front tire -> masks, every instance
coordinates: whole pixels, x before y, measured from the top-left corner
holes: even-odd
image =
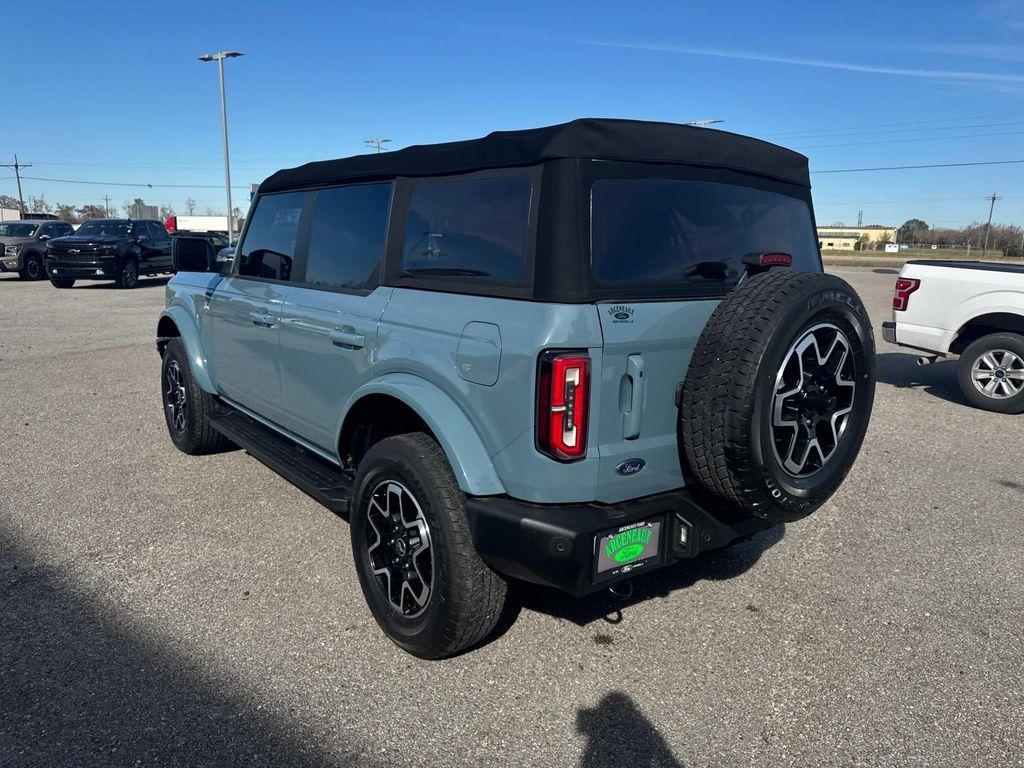
[[[356,480],[351,525],[352,549],[361,586],[372,615],[390,639],[409,653],[428,660],[449,657],[477,644],[493,630],[505,605],[506,581],[483,562],[473,545],[464,506],[466,499],[456,481],[445,454],[435,440],[422,432],[389,437],[373,445],[361,462]]]
[[[117,277],[116,283],[119,288],[130,289],[137,287],[139,280],[139,266],[138,262],[134,257],[126,256],[122,261],[121,269]]]
[[[31,281],[41,280],[46,278],[46,272],[44,267],[42,258],[37,254],[29,254],[25,256],[22,270],[18,273],[21,279]]]
[[[958,371],[958,383],[966,398],[977,407],[998,413],[1015,414],[1024,412],[1024,336],[1012,333],[995,333],[980,338],[967,347],[960,356]]]
[[[180,338],[171,338],[164,350],[161,371],[161,392],[166,424],[172,441],[178,449],[187,454],[194,455],[210,453],[228,449],[232,443],[213,427],[209,417],[217,410],[217,403],[213,396],[201,388],[192,375],[184,345]]]

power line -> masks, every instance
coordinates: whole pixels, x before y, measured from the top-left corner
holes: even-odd
[[[996,136],[1019,135],[1024,133],[1024,131],[1012,131],[1010,132],[995,132],[948,136],[918,137],[902,139],[883,139],[866,142],[854,142],[812,145],[797,145],[793,148],[803,150],[821,148],[863,146],[873,146],[881,144],[902,143],[911,143],[931,141]]]
[[[879,123],[857,126],[847,126],[829,129],[813,129],[769,135],[764,138],[782,138],[813,135],[817,134],[838,133],[876,128],[896,127],[908,125],[925,125],[943,122],[955,122],[965,120],[979,120],[1021,116],[1021,112],[979,116],[905,121],[890,123]],[[954,128],[959,126],[949,126]]]
[[[915,165],[835,169],[809,171],[813,174],[826,174],[883,171],[927,169],[957,167],[986,166],[1016,164],[1023,164],[1024,160],[991,161],[927,164]]]
[[[222,189],[223,185],[195,184],[138,183],[114,182],[106,182],[86,180],[63,179],[25,176],[26,179],[56,183],[65,183],[107,186],[130,187],[161,188],[194,189]],[[247,185],[232,185],[236,189],[248,189]]]

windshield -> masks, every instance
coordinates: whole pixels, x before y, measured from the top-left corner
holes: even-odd
[[[83,236],[98,236],[103,235],[124,236],[129,234],[132,226],[132,222],[119,220],[93,220],[86,222],[79,227],[75,234]]]
[[[0,236],[13,237],[32,237],[38,225],[33,223],[13,222],[0,223]]]
[[[769,252],[789,253],[793,259],[792,270],[820,270],[815,232],[808,202],[793,196],[740,185],[701,181],[653,179],[633,180],[606,179],[595,182],[592,189],[591,257],[595,278],[604,283],[639,285],[690,284],[719,284],[737,281],[743,269],[741,258],[746,254]]]

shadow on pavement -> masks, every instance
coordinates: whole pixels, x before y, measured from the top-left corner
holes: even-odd
[[[87,284],[76,284],[72,290],[88,289],[89,290],[120,290],[114,281],[92,281]],[[171,276],[164,276],[153,278],[141,276],[138,283],[136,290],[140,289],[165,286],[171,278]]]
[[[898,388],[918,388],[935,397],[957,404],[972,407],[963,395],[957,381],[957,363],[953,361],[941,361],[923,366],[917,365],[918,354],[898,352],[884,352],[876,355],[878,382],[892,385]]]
[[[195,660],[86,594],[56,570],[36,560],[8,533],[0,530],[0,766],[61,766],[140,765],[201,766],[254,765],[315,767],[375,764],[354,749],[343,754],[330,754],[319,747],[319,737],[300,722],[288,721],[260,708],[263,702],[236,684],[212,676]]]
[[[725,580],[739,576],[751,568],[760,558],[763,553],[783,538],[785,527],[780,525],[760,532],[749,538],[722,549],[703,554],[691,560],[685,560],[632,580],[633,593],[623,599],[603,590],[583,598],[575,598],[553,589],[520,582],[511,582],[509,603],[514,605],[511,618],[522,609],[535,611],[567,620],[583,627],[600,619],[615,625],[625,620],[624,611],[640,603],[656,598],[665,598],[677,590],[687,588],[702,580]],[[491,641],[508,625],[503,620]]]
[[[630,766],[630,768],[683,768],[683,763],[676,759],[665,740],[650,721],[640,711],[628,695],[618,690],[605,695],[593,709],[583,709],[578,712],[576,725],[578,732],[586,736],[587,742],[580,760],[580,768],[590,768]]]

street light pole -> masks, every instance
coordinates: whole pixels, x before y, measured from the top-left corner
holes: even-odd
[[[224,70],[224,59],[238,57],[245,54],[237,51],[222,51],[214,54],[207,54],[199,57],[199,61],[217,61],[218,65],[222,118],[222,128],[226,194],[228,239],[230,244],[234,238],[234,227],[232,203],[227,118],[226,96]]]

